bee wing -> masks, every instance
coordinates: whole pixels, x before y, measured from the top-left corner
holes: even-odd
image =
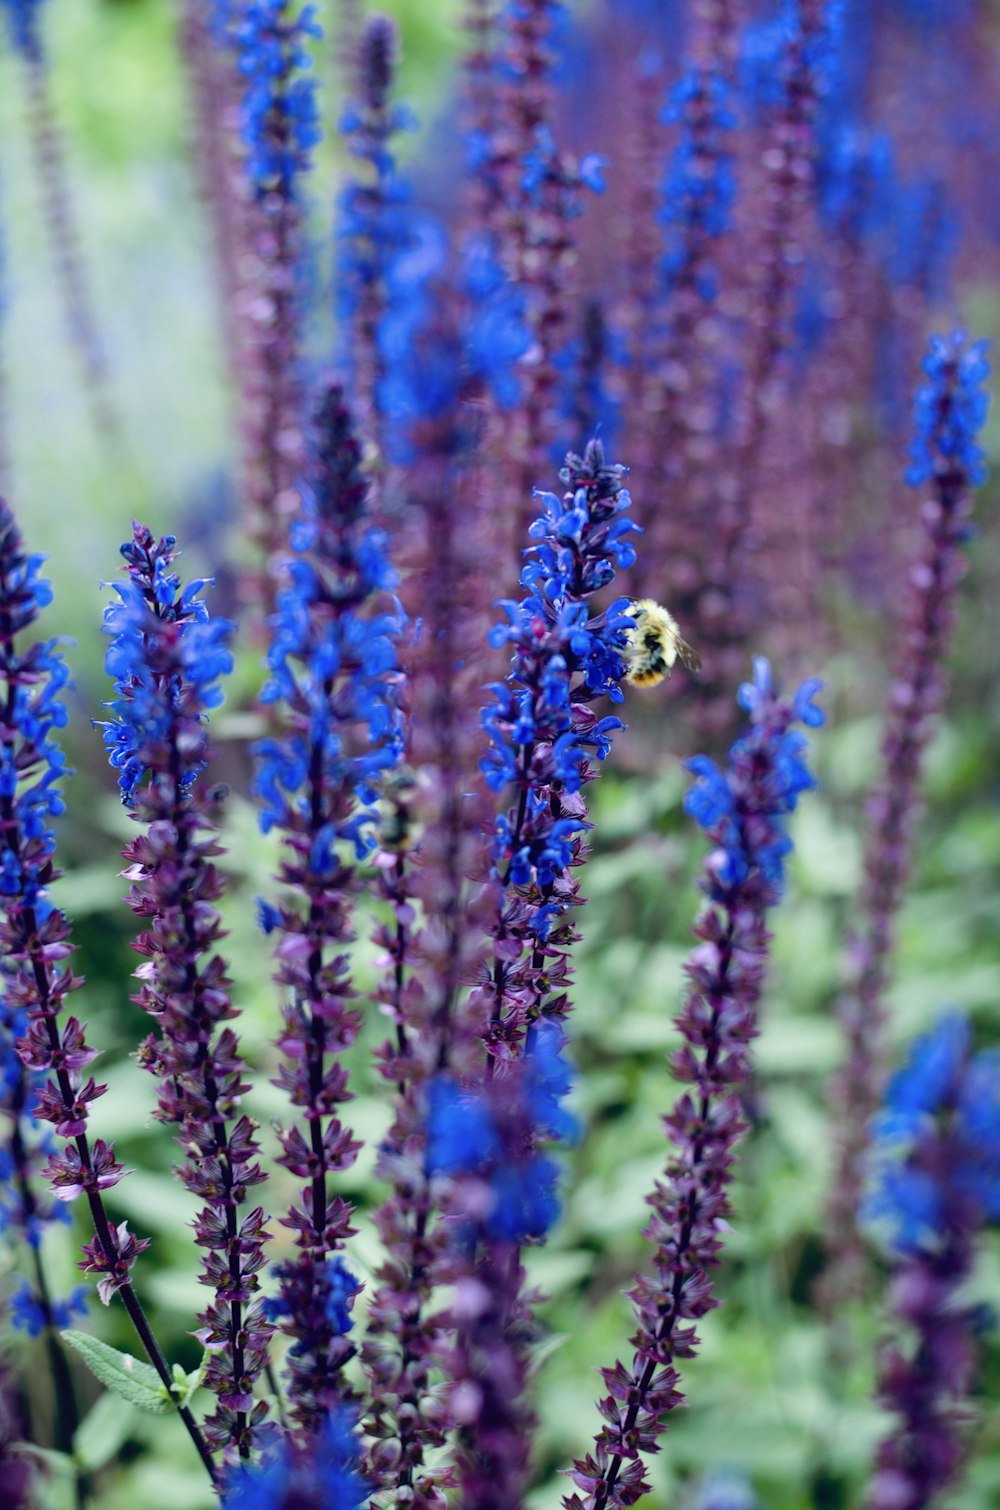
[[[683,666],[689,671],[693,673],[699,672],[701,668],[701,660],[699,655],[683,638],[677,635],[677,654]]]

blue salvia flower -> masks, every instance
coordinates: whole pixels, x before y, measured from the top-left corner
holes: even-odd
[[[384,17],[372,17],[366,25],[359,44],[358,99],[344,112],[339,126],[358,168],[340,195],[337,264],[337,300],[342,323],[349,336],[347,355],[361,390],[361,407],[377,414],[376,436],[382,442],[382,423],[393,412],[385,391],[391,368],[384,327],[388,319],[406,318],[411,303],[420,304],[421,291],[438,260],[438,236],[412,213],[410,184],[397,172],[393,139],[416,126],[411,111],[390,101],[398,47],[395,26]]]
[[[712,70],[689,70],[674,88],[664,118],[667,123],[681,122],[681,133],[668,168],[660,219],[667,230],[668,247],[663,266],[668,287],[673,287],[687,275],[690,263],[695,262],[698,281],[697,292],[703,301],[715,298],[715,271],[694,238],[718,239],[730,226],[735,187],[730,142],[736,123],[729,83]]]
[[[922,365],[929,381],[916,392],[913,417],[914,431],[910,447],[910,465],[905,479],[912,486],[920,485],[950,467],[963,472],[969,486],[983,483],[986,474],[985,453],[977,438],[985,421],[989,400],[984,384],[989,374],[986,342],[980,341],[967,345],[961,332],[957,332],[949,337],[933,337]],[[947,424],[941,425],[942,405],[947,394]]]
[[[656,1246],[652,1271],[638,1278],[630,1294],[637,1321],[633,1358],[601,1370],[608,1392],[597,1405],[603,1420],[591,1453],[575,1463],[572,1478],[582,1493],[565,1496],[565,1510],[625,1510],[649,1490],[643,1454],[655,1452],[668,1414],[681,1402],[679,1362],[695,1353],[698,1320],[718,1304],[710,1274],[719,1261],[728,1216],[735,1146],[747,1129],[739,1090],[753,1072],[750,1044],[758,1032],[758,1013],[767,958],[769,912],[780,900],[789,841],[784,824],[802,792],[815,784],[804,762],[804,741],[793,725],[819,726],[824,716],[813,700],[820,684],[810,678],[790,700],[778,696],[767,660],[755,661],[753,681],[741,687],[739,701],[749,715],[750,729],[732,745],[724,771],[703,756],[688,763],[697,776],[684,807],[707,832],[712,844],[701,886],[707,902],[692,930],[699,942],[685,964],[691,987],[677,1022],[683,1041],[672,1062],[673,1073],[686,1087],[665,1121],[671,1143],[669,1164],[647,1199],[654,1213],[644,1234]]]
[[[869,1186],[861,1214],[889,1251],[893,1267],[888,1300],[897,1320],[911,1335],[905,1350],[893,1345],[883,1349],[879,1372],[879,1398],[897,1417],[892,1428],[880,1444],[865,1501],[866,1510],[929,1504],[954,1479],[964,1455],[964,1428],[975,1377],[977,1312],[961,1295],[974,1267],[977,1238],[986,1222],[1000,1218],[1000,1057],[994,1049],[973,1055],[970,1026],[962,1014],[951,1011],[912,1045],[907,1062],[887,1086],[884,1108],[873,1124]]]
[[[17,1287],[10,1299],[11,1323],[15,1330],[25,1331],[30,1337],[38,1337],[48,1325],[61,1330],[72,1325],[74,1316],[84,1316],[87,1311],[88,1288],[83,1285],[77,1286],[65,1300],[54,1301],[48,1308],[41,1302],[32,1283],[23,1276],[19,1276]]]
[[[1000,1218],[1000,1058],[994,1050],[972,1055],[969,1023],[959,1012],[944,1014],[931,1031],[913,1042],[907,1063],[888,1084],[883,1109],[873,1124],[870,1186],[863,1209],[866,1222],[881,1234],[893,1252],[904,1257],[934,1251],[942,1243],[946,1221],[953,1219],[955,1199],[966,1200],[982,1220]],[[950,1116],[947,1160],[937,1156],[941,1132],[936,1119],[944,1113]]]
[[[959,245],[959,225],[956,211],[949,199],[946,186],[939,178],[927,175],[896,184],[888,198],[891,214],[887,253],[883,259],[886,276],[895,284],[916,289],[931,304],[943,302],[948,295],[953,261]]]
[[[311,151],[321,137],[307,40],[322,38],[314,6],[306,3],[295,15],[292,0],[231,0],[226,16],[216,9],[215,25],[224,25],[228,42],[236,51],[239,70],[245,81],[241,112],[241,132],[250,182],[259,195],[276,189],[287,197],[309,165]]]
[[[345,1396],[342,1366],[356,1349],[345,1338],[346,1281],[336,1253],[350,1233],[351,1205],[328,1189],[328,1178],[352,1166],[359,1146],[339,1114],[351,1091],[341,1056],[358,1032],[360,1020],[346,957],[357,876],[344,851],[362,859],[373,847],[376,783],[401,758],[402,742],[396,651],[404,620],[390,594],[396,580],[387,558],[385,536],[368,521],[368,483],[341,387],[332,384],[322,395],[317,418],[315,452],[275,614],[263,702],[274,707],[283,731],[256,746],[256,789],[262,801],[261,826],[281,830],[283,903],[262,908],[263,924],[277,935],[278,982],[286,989],[280,1080],[298,1115],[279,1134],[279,1163],[303,1183],[285,1223],[296,1231],[296,1254],[278,1269],[280,1296],[274,1311],[292,1342],[286,1360],[289,1410],[305,1434],[315,1435]]]
[[[456,1211],[465,1211],[465,1221],[473,1221],[488,1239],[517,1246],[543,1238],[559,1216],[557,1193],[558,1165],[538,1145],[548,1140],[567,1141],[576,1135],[577,1123],[561,1104],[572,1087],[572,1071],[564,1056],[565,1037],[558,1023],[542,1020],[532,1034],[522,1062],[507,1078],[467,1090],[444,1075],[431,1082],[428,1115],[427,1169],[430,1174],[446,1174],[459,1181],[464,1175],[477,1187],[471,1195],[469,1185],[453,1204]]]
[[[114,680],[118,697],[105,705],[112,717],[100,723],[111,764],[119,771],[119,787],[124,804],[133,805],[138,787],[150,772],[162,767],[162,751],[175,737],[182,721],[197,723],[223,700],[220,679],[232,671],[233,659],[229,644],[232,627],[227,620],[211,616],[201,594],[209,580],[195,579],[182,589],[179,576],[169,569],[176,538],[167,536],[157,542],[146,528],[134,525],[135,537],[120,548],[131,572],[127,583],[113,585],[118,598],[105,609],[104,630],[112,638],[106,654],[106,668]],[[170,689],[149,653],[150,632],[175,646],[180,679]],[[188,791],[203,766],[189,761],[182,774],[181,791]],[[145,550],[153,564],[153,575],[146,581],[134,567]]]
[[[411,248],[390,266],[389,294],[379,332],[385,365],[381,389],[389,455],[401,465],[415,459],[414,427],[429,422],[448,422],[457,444],[468,443],[470,424],[456,422],[487,394],[499,409],[507,410],[517,403],[521,390],[517,364],[530,345],[523,290],[505,276],[488,237],[473,237],[462,247],[453,287],[450,283],[445,232],[426,216],[414,224]]]
[[[684,808],[702,828],[720,836],[726,857],[719,873],[726,884],[738,884],[754,864],[777,891],[783,887],[785,859],[792,846],[785,830],[786,816],[795,809],[800,795],[817,784],[805,761],[806,743],[804,735],[792,725],[797,722],[813,728],[822,724],[825,716],[813,700],[823,684],[814,678],[803,683],[792,702],[792,719],[779,729],[767,728],[769,759],[766,791],[762,791],[760,773],[754,769],[755,794],[752,833],[747,832],[747,821],[740,804],[740,773],[749,765],[755,765],[754,757],[762,734],[760,726],[773,705],[774,693],[770,664],[764,657],[755,660],[753,680],[740,686],[738,702],[751,716],[751,732],[732,747],[729,770],[724,773],[709,756],[695,756],[687,766],[698,778],[684,799]]]
[[[28,58],[37,58],[40,47],[38,20],[44,0],[0,0],[0,7],[5,12],[10,38],[15,48]]]
[[[285,1442],[254,1466],[236,1465],[228,1471],[222,1494],[222,1510],[301,1510],[305,1505],[320,1510],[357,1510],[369,1500],[373,1487],[360,1472],[359,1449],[351,1413],[346,1407],[330,1414],[317,1436],[298,1449]]]

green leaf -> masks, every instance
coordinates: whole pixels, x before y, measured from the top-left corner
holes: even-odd
[[[114,1394],[107,1392],[102,1394],[75,1432],[73,1440],[74,1456],[78,1464],[86,1470],[95,1471],[103,1467],[113,1459],[129,1435],[134,1417],[134,1408]]]
[[[120,1398],[146,1412],[160,1414],[171,1409],[173,1405],[154,1368],[82,1332],[68,1330],[61,1333],[63,1340],[77,1351],[97,1378]]]

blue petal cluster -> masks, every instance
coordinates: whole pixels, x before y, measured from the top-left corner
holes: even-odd
[[[708,70],[689,70],[674,87],[664,118],[667,123],[681,122],[680,136],[668,168],[660,219],[667,229],[668,247],[663,267],[669,288],[685,277],[696,260],[699,297],[712,301],[716,293],[716,272],[693,243],[692,232],[715,240],[729,228],[736,185],[729,142],[736,123],[729,84],[720,76]]]
[[[966,485],[978,485],[986,479],[985,454],[977,439],[986,419],[989,401],[984,385],[990,371],[985,342],[980,341],[967,345],[962,332],[955,332],[948,338],[932,337],[922,365],[928,380],[915,394],[910,462],[905,478],[910,485],[918,486],[943,470],[964,472]]]
[[[960,1012],[945,1013],[930,1031],[913,1042],[907,1062],[888,1085],[884,1106],[872,1128],[871,1181],[862,1212],[863,1219],[884,1237],[891,1249],[904,1257],[933,1251],[942,1237],[945,1224],[955,1220],[956,1200],[981,1221],[1000,1219],[1000,1052],[991,1049],[973,1055],[969,1023]]]
[[[349,181],[339,197],[337,310],[347,326],[361,307],[366,294],[377,287],[385,304],[430,270],[428,255],[433,249],[423,240],[426,233],[412,210],[410,185],[398,175],[390,141],[397,133],[416,128],[413,114],[403,106],[393,106],[386,112],[385,135],[374,138],[363,113],[353,108],[341,116],[340,127],[353,154],[368,166],[373,182]]]
[[[308,169],[311,151],[320,138],[314,79],[308,74],[312,64],[306,47],[307,39],[323,37],[313,4],[305,4],[295,19],[289,19],[289,0],[231,0],[226,19],[227,40],[236,50],[239,70],[245,81],[241,117],[241,131],[250,181],[259,194],[277,190],[288,197],[298,177]]]
[[[451,286],[445,233],[437,223],[425,218],[414,223],[412,247],[388,268],[387,300],[379,337],[385,366],[381,387],[384,414],[389,422],[387,441],[393,459],[404,465],[416,455],[412,430],[419,422],[453,421],[483,389],[502,410],[515,405],[521,390],[517,364],[530,345],[523,290],[505,276],[488,237],[471,238],[463,248],[455,276],[457,287]]]
[[[37,57],[40,44],[38,28],[38,17],[44,0],[0,0],[0,4],[6,15],[9,32],[13,46],[27,57]]]
[[[231,622],[211,615],[200,594],[211,581],[197,578],[182,588],[180,577],[170,569],[174,537],[167,536],[153,566],[152,602],[136,577],[113,588],[118,598],[106,607],[103,628],[112,639],[105,656],[106,669],[115,682],[116,698],[104,705],[112,717],[100,723],[110,762],[119,772],[119,788],[125,805],[132,805],[138,787],[155,766],[154,752],[165,744],[186,744],[185,738],[224,699],[220,679],[232,670]],[[181,789],[187,791],[204,765],[203,759],[182,757]],[[131,562],[135,541],[122,544],[122,554]]]
[[[561,1103],[572,1087],[572,1073],[563,1053],[565,1039],[558,1022],[542,1019],[532,1028],[523,1059],[511,1069],[510,1076],[473,1090],[464,1089],[447,1076],[438,1076],[430,1084],[427,1130],[426,1166],[429,1175],[473,1176],[487,1185],[492,1198],[481,1218],[484,1234],[492,1240],[517,1245],[544,1237],[558,1218],[560,1207],[557,1192],[558,1166],[552,1157],[537,1150],[539,1140],[569,1140],[576,1135],[577,1123]]]
[[[315,516],[307,502],[306,518],[292,535],[297,554],[288,565],[289,585],[279,595],[267,663],[269,676],[260,698],[266,704],[285,703],[299,712],[295,728],[281,739],[267,739],[256,744],[257,769],[255,789],[262,802],[260,820],[263,831],[286,822],[290,809],[309,819],[307,787],[311,764],[318,756],[327,784],[353,786],[364,800],[373,800],[376,777],[399,761],[402,748],[398,706],[393,692],[397,665],[396,647],[404,623],[400,612],[366,616],[361,606],[346,608],[335,617],[322,612],[328,594],[321,569],[308,553],[315,541]],[[337,866],[335,847],[338,840],[350,841],[360,859],[374,844],[369,829],[375,813],[361,809],[334,831],[330,824],[313,836],[312,869],[329,875]],[[397,580],[385,554],[385,535],[373,528],[359,540],[355,558],[357,589],[360,602],[374,592],[391,589]],[[368,741],[363,753],[349,748],[347,731],[362,725]],[[330,695],[335,683],[339,688],[335,699]]]
[[[49,1324],[49,1320],[32,1284],[23,1276],[19,1276],[17,1288],[10,1299],[11,1322],[15,1330],[26,1331],[30,1337],[38,1337]],[[51,1323],[57,1330],[71,1326],[74,1316],[83,1316],[87,1313],[88,1289],[82,1285],[76,1287],[66,1299],[52,1302]]]
[[[806,739],[792,724],[816,727],[824,723],[824,714],[813,700],[823,684],[814,678],[804,681],[790,704],[777,697],[769,662],[761,656],[754,660],[753,680],[741,686],[737,701],[750,714],[751,731],[733,744],[725,772],[708,756],[695,756],[687,765],[697,778],[683,802],[687,813],[722,846],[723,860],[714,870],[722,886],[740,885],[755,868],[776,893],[783,889],[785,860],[793,845],[785,830],[786,817],[795,809],[800,795],[817,784],[805,762]]]
[[[373,1486],[360,1472],[360,1453],[352,1413],[344,1407],[329,1414],[318,1434],[300,1451],[293,1450],[286,1442],[255,1466],[235,1465],[228,1470],[221,1500],[222,1510],[295,1510],[308,1505],[323,1510],[355,1510],[369,1500]]]
[[[490,685],[491,700],[481,715],[490,745],[480,764],[488,785],[497,793],[513,782],[521,789],[517,808],[497,816],[494,840],[494,867],[505,883],[525,888],[535,883],[544,890],[533,927],[543,939],[560,909],[548,901],[547,891],[572,864],[579,833],[588,827],[584,810],[573,810],[573,799],[591,775],[588,757],[604,760],[611,749],[611,735],[624,725],[616,716],[595,717],[589,704],[600,695],[620,703],[627,637],[633,623],[627,598],[615,600],[603,614],[590,615],[586,599],[613,581],[617,569],[633,564],[636,552],[629,537],[637,527],[627,514],[632,500],[623,485],[624,468],[605,466],[601,443],[590,441],[583,458],[571,454],[560,476],[570,485],[564,496],[539,492],[540,514],[528,531],[533,541],[521,577],[525,597],[500,603],[508,619],[490,633],[492,646],[513,645],[512,671],[504,681]]]

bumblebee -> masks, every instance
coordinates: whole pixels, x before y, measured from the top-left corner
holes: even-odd
[[[630,631],[625,653],[628,664],[625,679],[631,684],[644,687],[654,686],[669,676],[678,660],[689,672],[698,672],[702,664],[699,655],[681,636],[676,622],[667,609],[652,599],[632,600],[630,611],[636,626]]]

